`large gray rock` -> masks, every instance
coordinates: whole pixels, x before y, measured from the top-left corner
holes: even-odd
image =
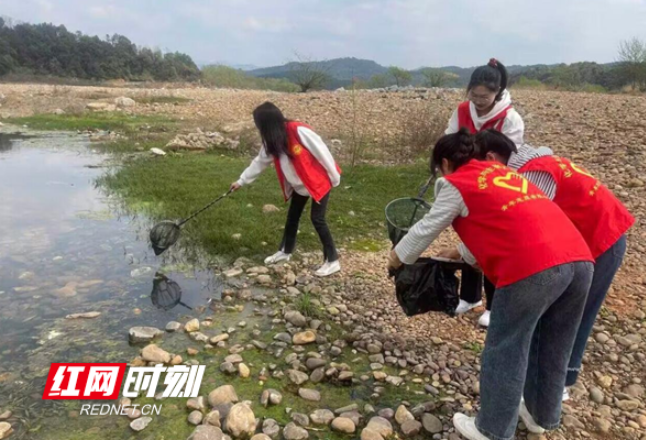
[[[126,97],[119,97],[115,99],[115,105],[119,108],[129,108],[134,107],[136,103],[133,99]]]
[[[226,419],[226,430],[235,438],[246,438],[250,437],[254,434],[256,427],[256,423],[255,416],[250,407],[242,403],[238,403],[231,408]]]
[[[441,421],[437,417],[432,414],[427,413],[422,416],[422,423],[424,428],[428,433],[433,434],[441,433],[443,430],[443,426]]]
[[[283,437],[287,440],[305,440],[309,438],[308,431],[301,427],[297,426],[294,422],[289,422],[285,427],[283,431]]]
[[[155,338],[161,336],[164,332],[156,328],[150,327],[139,326],[133,327],[129,330],[129,337],[132,342],[146,342],[150,341]],[[68,319],[71,315],[68,315]]]
[[[188,438],[187,440],[223,440],[224,435],[221,429],[218,427],[207,425],[199,425]]]

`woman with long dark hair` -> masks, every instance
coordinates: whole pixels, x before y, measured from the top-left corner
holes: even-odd
[[[455,133],[464,128],[473,134],[489,129],[493,129],[503,133],[517,145],[522,145],[524,136],[524,123],[520,115],[513,108],[510,94],[507,89],[508,81],[508,73],[504,65],[493,57],[487,64],[476,68],[470,78],[467,88],[467,100],[461,103],[454,112],[450,120],[445,134]],[[456,314],[462,314],[481,305],[483,285],[487,299],[485,311],[478,321],[481,326],[488,327],[495,289],[492,283],[482,276],[480,272],[474,269],[467,269],[462,272],[461,300],[456,310]],[[441,252],[440,255],[448,258],[457,259],[463,256],[464,248],[460,245],[457,249]]]
[[[255,124],[262,138],[263,146],[259,154],[230,188],[235,191],[244,185],[252,183],[270,164],[274,163],[280,185],[286,201],[291,199],[282,241],[278,251],[265,259],[265,264],[273,264],[290,259],[295,249],[300,218],[308,200],[312,198],[311,220],[323,246],[324,264],[314,273],[318,276],[328,276],[340,271],[340,265],[336,248],[325,218],[331,189],[339,185],[341,171],[323,140],[307,125],[296,121],[288,120],[277,106],[270,102],[266,102],[254,110],[253,115]]]

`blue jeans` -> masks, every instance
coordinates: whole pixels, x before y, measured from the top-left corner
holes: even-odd
[[[480,382],[481,398],[481,409],[476,420],[476,425],[480,432],[493,440],[508,440],[513,438],[517,426],[519,406],[522,396],[524,396],[527,407],[537,423],[545,429],[554,429],[559,426],[562,396],[568,365],[595,267],[589,262],[578,262],[556,266],[497,290],[483,354]]]
[[[595,270],[580,326],[576,338],[572,354],[569,362],[566,386],[571,386],[575,384],[577,380],[581,369],[582,361],[588,339],[591,335],[596,318],[609,290],[615,275],[622,263],[626,250],[626,236],[624,235],[609,249],[597,258],[595,265]]]

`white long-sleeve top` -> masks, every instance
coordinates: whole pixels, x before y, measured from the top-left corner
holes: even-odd
[[[406,264],[413,264],[419,257],[432,243],[442,231],[450,226],[456,217],[468,217],[469,211],[461,194],[456,187],[444,178],[436,180],[435,191],[435,201],[430,212],[411,228],[407,235],[400,241],[395,250],[400,260]],[[507,165],[517,170],[533,159],[553,154],[552,150],[546,147],[534,148],[526,144],[519,147],[517,153],[512,153]],[[529,171],[522,175],[535,185],[552,200],[556,193],[556,183],[549,173],[540,171]],[[458,250],[464,261],[472,265],[476,264],[476,259],[463,243],[458,243]]]
[[[326,170],[333,187],[337,187],[340,183],[340,175],[336,167],[336,163],[329,149],[321,137],[312,130],[303,126],[297,128],[297,132],[302,144],[319,162]],[[288,156],[283,154],[280,158],[281,169],[285,177],[285,190],[288,197],[292,194],[293,191],[303,196],[310,196],[302,181],[297,174]],[[273,157],[267,154],[263,145],[259,153],[241,175],[237,183],[242,186],[252,183],[265,169],[273,163]]]
[[[522,145],[524,142],[524,123],[519,113],[513,108],[507,113],[502,127],[501,132],[511,139],[517,145]],[[505,89],[500,101],[497,101],[490,112],[482,116],[478,116],[474,103],[470,102],[470,114],[476,129],[480,130],[482,126],[498,114],[505,108],[512,104],[511,97],[509,91]],[[457,108],[453,113],[449,121],[445,134],[450,134],[459,132],[458,113]]]

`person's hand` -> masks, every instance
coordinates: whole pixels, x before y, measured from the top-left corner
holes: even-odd
[[[390,251],[388,258],[387,268],[390,272],[390,270],[395,270],[402,266],[403,263],[400,260],[394,249]]]
[[[439,251],[438,256],[444,258],[454,260],[459,260],[462,258],[460,252],[459,252],[457,247],[453,247],[455,248],[446,248]]]
[[[242,187],[238,182],[233,182],[230,186],[230,191],[233,192],[237,191],[238,190]]]

